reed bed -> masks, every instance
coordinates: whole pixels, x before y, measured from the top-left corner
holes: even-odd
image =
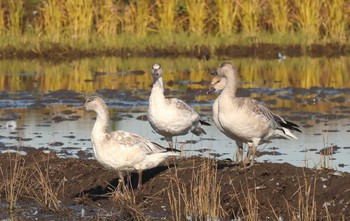
[[[210,159],[204,159],[198,166],[193,160],[192,176],[190,184],[181,181],[181,171],[176,168],[174,170],[174,174],[170,178],[169,187],[167,193],[171,211],[174,220],[219,220],[226,215],[221,204],[221,179],[218,175],[217,168],[217,162]]]
[[[69,50],[73,48],[142,48],[152,47],[163,48],[173,46],[185,48],[189,45],[180,46],[182,42],[187,42],[189,37],[195,43],[190,46],[194,48],[198,44],[214,45],[238,43],[248,44],[254,42],[262,42],[267,41],[282,44],[290,44],[291,40],[296,38],[299,44],[323,43],[328,42],[345,44],[349,42],[349,25],[350,3],[345,0],[322,1],[302,0],[293,1],[259,0],[246,1],[240,0],[173,0],[169,1],[159,0],[154,1],[148,0],[135,1],[107,0],[94,1],[90,0],[40,0],[36,1],[12,0],[0,0],[0,48],[14,47],[29,51],[46,49],[57,44]],[[218,35],[226,37],[215,40],[207,37]],[[234,39],[229,40],[231,36],[241,36]],[[257,37],[253,41],[249,40],[252,36]],[[268,37],[261,37],[267,34]],[[285,37],[280,37],[281,33]],[[197,39],[207,39],[202,41]]]
[[[60,185],[56,188],[53,187],[51,179],[49,175],[50,167],[50,162],[49,157],[43,161],[37,161],[34,159],[35,163],[31,169],[32,172],[29,177],[29,180],[26,186],[26,190],[28,197],[33,199],[39,206],[47,211],[51,211],[57,213],[61,212],[65,209],[60,199],[64,194],[64,189],[66,181],[64,177],[60,182]],[[40,164],[45,164],[44,168],[41,167]]]
[[[7,202],[7,208],[9,212],[13,212],[17,208],[17,204],[19,200],[23,195],[25,188],[26,183],[29,177],[29,174],[25,167],[25,162],[18,153],[14,155],[9,154],[10,167],[6,169],[6,170],[0,167],[0,171],[2,178],[3,182],[0,190],[4,193],[6,204]]]

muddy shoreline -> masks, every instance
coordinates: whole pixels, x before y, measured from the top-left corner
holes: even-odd
[[[275,220],[280,217],[284,220],[290,220],[302,216],[306,221],[308,216],[317,217],[317,220],[350,220],[350,214],[350,174],[331,170],[319,170],[297,167],[291,165],[287,163],[260,163],[250,168],[244,169],[240,166],[228,161],[218,161],[197,157],[167,160],[167,163],[143,173],[143,186],[141,190],[136,189],[137,174],[131,173],[131,185],[128,189],[121,192],[114,192],[118,185],[118,181],[115,171],[106,170],[93,159],[58,158],[54,153],[47,153],[31,148],[27,156],[20,156],[8,153],[0,154],[0,164],[3,172],[0,177],[1,189],[1,218],[10,217],[17,217],[21,220],[27,220],[48,218],[57,220],[82,218],[86,220],[183,220],[189,217],[202,217],[206,210],[223,220],[227,220],[240,218],[244,220],[254,217],[260,220]],[[22,175],[16,182],[16,188],[22,181],[23,187],[18,193],[17,208],[11,211],[8,210],[8,181],[23,168]],[[19,165],[15,171],[15,161]],[[205,210],[205,206],[211,206]]]
[[[44,48],[40,50],[21,50],[11,47],[0,49],[0,59],[35,59],[58,60],[78,59],[82,58],[103,56],[130,57],[178,57],[182,56],[189,57],[195,57],[199,59],[204,59],[208,60],[212,57],[227,57],[231,58],[244,57],[253,57],[263,59],[274,59],[278,58],[278,52],[289,57],[309,56],[314,57],[334,57],[348,55],[350,54],[350,46],[348,45],[333,44],[329,43],[325,44],[312,44],[308,46],[298,45],[278,45],[266,43],[258,43],[247,46],[243,45],[235,45],[223,46],[218,48],[212,49],[206,45],[198,46],[188,49],[180,49],[176,47],[164,49],[156,48],[137,49],[129,48],[111,48],[91,50],[84,50],[76,48],[68,48],[57,45],[52,45],[47,48]]]

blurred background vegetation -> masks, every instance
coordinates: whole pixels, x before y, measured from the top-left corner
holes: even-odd
[[[349,41],[350,0],[344,0],[239,0],[120,0],[0,0],[0,49],[13,53],[17,51],[24,52],[33,52],[38,54],[50,51],[67,51],[75,49],[86,53],[90,50],[99,51],[128,48],[136,50],[146,50],[150,48],[185,50],[194,49],[198,46],[206,45],[212,50],[232,44],[250,45],[257,43],[271,43],[281,45],[299,44],[305,46],[315,43],[320,44],[333,44],[348,45]]]

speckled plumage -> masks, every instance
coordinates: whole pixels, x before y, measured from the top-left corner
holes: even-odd
[[[250,155],[252,155],[251,165],[254,164],[256,148],[261,142],[273,139],[298,139],[291,131],[300,131],[297,125],[284,119],[278,115],[274,114],[265,106],[253,99],[249,98],[236,97],[236,91],[238,87],[238,76],[236,68],[230,62],[224,62],[216,71],[219,77],[223,78],[226,83],[218,83],[212,86],[216,90],[223,90],[221,94],[214,103],[213,108],[213,115],[214,121],[219,130],[223,132],[227,136],[235,140],[238,146],[242,148],[244,143],[248,143],[249,149],[247,157],[248,162],[250,159]]]
[[[155,143],[152,142],[147,139],[136,134],[120,130],[111,132],[108,131],[109,123],[109,118],[108,109],[103,99],[97,96],[93,96],[87,100],[84,106],[86,110],[93,111],[97,113],[96,121],[92,130],[91,139],[95,156],[98,162],[108,168],[120,171],[141,171],[155,167],[169,156],[177,156],[178,154],[168,150]]]
[[[183,101],[179,99],[175,98],[165,98],[164,94],[164,90],[162,76],[162,67],[158,64],[154,64],[152,68],[153,84],[151,94],[149,99],[148,118],[149,123],[156,132],[165,137],[165,138],[168,143],[170,148],[173,148],[172,137],[186,134],[190,132],[194,133],[196,135],[205,134],[205,132],[200,126],[201,122],[208,124],[201,120],[200,115],[191,107]]]

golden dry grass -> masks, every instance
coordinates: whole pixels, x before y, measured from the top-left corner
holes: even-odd
[[[204,39],[208,36],[225,36],[228,40],[232,35],[241,36],[237,42],[243,43],[252,42],[250,38],[260,36],[253,41],[266,41],[260,37],[270,32],[270,41],[288,44],[293,39],[301,44],[309,44],[317,42],[348,43],[349,39],[349,21],[350,3],[344,0],[323,1],[301,0],[294,1],[258,0],[247,1],[239,0],[173,0],[169,1],[159,0],[155,1],[145,0],[138,1],[106,0],[97,1],[89,0],[48,0],[34,1],[12,0],[8,1],[0,0],[0,38],[2,42],[1,47],[13,46],[17,48],[24,46],[29,47],[29,50],[37,50],[41,47],[47,48],[50,44],[57,43],[68,50],[75,47],[83,48],[95,43],[95,49],[102,47],[121,47],[140,48],[151,46],[162,48],[171,45],[175,42],[179,48],[188,36],[196,36],[194,41],[198,41],[198,36]],[[228,44],[232,41],[216,39],[221,44]],[[122,42],[117,43],[120,38],[124,38]],[[158,40],[151,41],[156,35]],[[214,43],[211,39],[210,46]],[[177,36],[169,37],[169,34]],[[209,41],[203,43],[208,45]],[[279,37],[281,33],[284,37]]]
[[[10,165],[10,167],[5,169],[5,168],[0,167],[0,172],[4,181],[2,184],[1,192],[3,192],[8,206],[8,210],[11,212],[15,210],[17,206],[17,203],[20,197],[22,197],[25,190],[26,183],[29,177],[29,174],[25,167],[25,162],[19,154],[12,155],[8,154]]]
[[[31,174],[30,174],[28,183],[26,185],[26,190],[28,197],[32,198],[40,207],[48,211],[53,211],[51,212],[59,213],[64,210],[64,206],[60,200],[60,196],[63,196],[65,183],[66,181],[64,177],[60,182],[60,185],[56,188],[53,187],[52,182],[49,175],[50,165],[49,156],[43,161],[38,162],[34,159],[35,163],[31,169]],[[39,165],[45,164],[44,169]]]
[[[193,161],[192,172],[192,177],[189,183],[182,181],[181,175],[181,171],[174,167],[174,174],[169,176],[169,187],[167,191],[170,207],[174,220],[182,220],[190,218],[192,220],[203,220],[207,219],[214,220],[223,218],[225,214],[221,204],[221,179],[218,175],[217,170],[217,162],[210,159],[204,159],[199,165],[195,165],[195,161]]]

